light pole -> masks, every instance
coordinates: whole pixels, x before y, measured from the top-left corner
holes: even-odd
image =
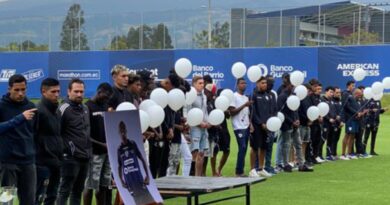
[[[208,48],[211,48],[211,0],[208,0]]]

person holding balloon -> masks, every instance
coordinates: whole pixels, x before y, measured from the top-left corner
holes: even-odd
[[[194,76],[192,80],[193,87],[196,89],[197,95],[195,100],[189,107],[188,117],[192,116],[191,115],[191,109],[196,108],[195,112],[199,110],[203,116],[200,124],[195,126],[191,126],[190,130],[191,144],[191,150],[195,167],[195,176],[200,176],[202,175],[204,155],[205,151],[209,150],[208,143],[208,134],[207,129],[211,126],[208,122],[207,102],[207,98],[204,93],[204,79],[200,76]],[[199,123],[194,123],[197,124]]]
[[[325,94],[322,98],[322,101],[328,105],[329,109],[329,113],[324,117],[323,126],[323,131],[322,138],[320,142],[319,151],[319,158],[324,159],[322,153],[323,147],[327,142],[326,149],[326,159],[330,161],[334,160],[332,156],[331,149],[331,144],[333,143],[335,136],[335,129],[333,128],[337,127],[336,120],[337,115],[336,110],[336,108],[333,100],[334,92],[334,88],[330,86],[329,86],[325,88]]]
[[[368,104],[367,106],[369,110],[368,114],[367,115],[365,126],[364,147],[364,152],[366,155],[366,149],[370,135],[371,133],[370,153],[370,155],[376,156],[379,155],[375,152],[375,148],[376,138],[380,122],[380,114],[383,114],[386,110],[387,112],[387,108],[382,108],[381,106],[381,102],[382,101],[378,100],[371,99]]]

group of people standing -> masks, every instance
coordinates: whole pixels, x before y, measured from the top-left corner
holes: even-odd
[[[113,84],[101,83],[96,90],[96,95],[84,103],[84,92],[86,84],[81,79],[72,79],[68,84],[67,97],[60,102],[60,85],[58,80],[49,77],[42,81],[40,90],[42,97],[36,105],[26,97],[27,82],[24,76],[19,74],[10,77],[8,91],[0,101],[0,176],[1,186],[13,186],[17,187],[20,204],[24,205],[43,204],[47,205],[54,204],[63,205],[69,202],[73,205],[81,204],[82,195],[85,205],[91,204],[94,192],[97,204],[111,204],[113,187],[110,163],[108,159],[103,113],[114,110],[121,102],[131,102],[137,107],[145,100],[149,98],[151,92],[158,87],[168,91],[177,88],[187,93],[193,87],[197,94],[195,102],[175,112],[168,106],[164,108],[165,118],[162,124],[156,128],[150,128],[143,133],[144,147],[148,157],[147,162],[154,178],[180,174],[179,165],[183,158],[181,175],[206,176],[208,160],[210,161],[212,176],[221,176],[230,153],[230,135],[228,122],[232,125],[238,148],[235,172],[236,177],[245,177],[245,162],[248,145],[250,145],[250,168],[249,177],[269,177],[282,171],[291,172],[295,168],[301,172],[313,171],[313,165],[329,160],[343,159],[347,160],[359,157],[369,157],[365,147],[371,135],[370,155],[377,155],[375,151],[375,142],[379,124],[379,115],[384,112],[379,101],[363,99],[362,86],[355,90],[353,81],[347,82],[347,90],[342,93],[339,87],[327,87],[323,96],[322,85],[318,80],[312,79],[305,85],[308,91],[307,97],[302,100],[298,110],[293,111],[286,106],[287,98],[294,94],[294,87],[290,82],[288,73],[283,76],[283,84],[275,93],[274,88],[274,80],[272,76],[261,77],[256,83],[255,89],[247,97],[247,81],[243,78],[237,79],[235,96],[225,114],[225,119],[221,125],[213,126],[208,122],[208,114],[215,109],[215,100],[222,90],[217,88],[210,76],[194,76],[190,83],[180,77],[172,70],[167,77],[156,83],[152,73],[146,70],[131,74],[124,65],[115,65],[111,72]],[[307,117],[308,107],[317,105],[321,102],[328,103],[330,110],[328,114],[313,121]],[[198,126],[189,126],[186,122],[187,111],[192,108],[200,108],[204,114],[202,123]],[[268,131],[266,123],[270,117],[277,116],[280,111],[285,117],[279,132]],[[342,143],[342,154],[338,158],[337,147],[343,126],[346,133]],[[275,163],[271,163],[274,143],[276,143]],[[115,204],[123,203],[118,195]],[[218,152],[222,152],[221,159],[217,161]],[[326,155],[322,154],[325,145]]]

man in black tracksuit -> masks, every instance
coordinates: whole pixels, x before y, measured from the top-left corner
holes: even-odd
[[[332,161],[333,160],[331,150],[331,145],[333,142],[335,138],[335,127],[337,127],[336,120],[337,115],[336,110],[336,108],[333,99],[334,92],[334,88],[332,87],[327,87],[325,90],[325,96],[322,97],[322,101],[328,104],[329,108],[329,110],[328,114],[324,117],[323,126],[323,133],[322,138],[320,144],[319,153],[319,157],[323,159],[323,155],[322,153],[325,142],[327,143],[326,148],[326,153],[327,159]]]
[[[315,164],[316,164],[320,163],[318,158],[317,158],[319,154],[319,150],[321,135],[321,129],[322,117],[320,116],[318,120],[313,121],[310,127],[311,142],[311,146],[313,150],[312,160],[311,161]],[[314,94],[310,96],[311,103],[313,106],[317,106],[321,101],[320,96],[321,92],[321,88],[320,83],[316,80],[311,80],[311,84],[313,93]]]
[[[63,138],[65,146],[64,157],[61,169],[61,180],[58,201],[57,200],[58,205],[66,205],[69,197],[70,199],[70,204],[75,205],[80,205],[82,192],[84,188],[84,184],[87,176],[89,161],[92,154],[92,148],[90,138],[90,124],[88,107],[82,104],[84,93],[84,82],[79,79],[74,79],[70,81],[68,88],[68,96],[60,107],[60,111],[62,116],[61,121],[61,134]]]
[[[54,205],[57,197],[58,188],[60,180],[60,168],[63,151],[63,141],[61,135],[61,131],[60,127],[61,123],[61,115],[58,109],[58,102],[60,91],[59,81],[52,78],[47,78],[41,82],[41,89],[42,97],[37,106],[38,110],[38,116],[37,131],[35,134],[35,140],[37,152],[36,156],[37,178],[37,183],[36,204],[38,205],[44,203],[46,205]]]
[[[366,149],[369,137],[371,132],[371,145],[370,154],[375,156],[378,155],[375,151],[375,146],[376,138],[380,122],[380,114],[384,113],[386,110],[381,107],[381,101],[377,101],[372,99],[368,104],[367,107],[369,110],[368,114],[367,114],[365,130],[364,145],[364,153],[366,153]]]
[[[20,205],[31,205],[35,204],[36,180],[35,154],[34,135],[34,128],[36,123],[37,117],[32,118],[35,114],[32,112],[28,114],[33,120],[25,121],[15,127],[8,130],[0,135],[0,174],[1,186],[13,186],[17,188]],[[24,76],[17,74],[10,77],[8,82],[9,86],[8,93],[1,98],[0,105],[0,122],[5,122],[10,120],[24,112],[35,108],[34,104],[26,98],[26,92],[27,82]]]
[[[336,116],[336,125],[334,128],[334,139],[332,140],[332,144],[330,145],[331,149],[332,159],[335,159],[337,156],[337,147],[340,137],[342,128],[344,125],[343,119],[342,118],[343,114],[343,110],[341,98],[341,89],[338,87],[334,87],[335,93],[334,91],[334,96],[333,101],[335,106]]]
[[[270,118],[273,111],[269,105],[271,100],[267,91],[267,80],[265,77],[261,77],[257,82],[257,88],[252,98],[253,103],[252,108],[252,124],[254,128],[254,132],[251,136],[250,143],[252,149],[250,153],[251,159],[251,170],[252,176],[256,171],[255,167],[255,163],[256,157],[258,157],[259,163],[259,172],[260,176],[264,177],[268,177],[269,173],[264,170],[265,162],[265,158],[267,147],[267,143],[269,132],[266,125],[268,119]]]
[[[357,99],[358,105],[359,103],[359,108],[361,111],[365,111],[365,114],[358,120],[359,124],[359,128],[358,132],[355,137],[355,144],[356,150],[355,154],[359,157],[363,157],[364,155],[363,135],[364,134],[366,114],[369,111],[365,108],[367,108],[367,102],[369,102],[362,97],[364,96],[361,96],[361,97]],[[363,93],[363,90],[362,91]]]

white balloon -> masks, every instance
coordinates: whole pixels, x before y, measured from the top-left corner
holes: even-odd
[[[372,88],[368,87],[367,86],[364,90],[363,95],[364,93],[364,98],[366,98],[368,100],[372,99],[374,95],[372,91]]]
[[[329,112],[329,105],[327,103],[323,102],[319,103],[317,107],[319,108],[319,113],[321,117],[322,117],[326,116]]]
[[[353,77],[355,80],[356,81],[362,81],[366,76],[366,71],[364,69],[360,68],[356,69],[355,69],[353,73]]]
[[[150,99],[157,103],[159,105],[163,108],[165,108],[167,106],[168,102],[168,93],[162,88],[157,88],[153,90],[150,95]]]
[[[168,104],[171,109],[175,111],[176,111],[182,108],[185,104],[185,96],[182,90],[175,88],[177,89],[172,89],[168,94]]]
[[[307,96],[308,92],[307,88],[305,86],[301,85],[300,85],[296,87],[294,91],[296,95],[297,95],[300,100],[302,100]]]
[[[140,121],[141,129],[141,130],[143,134],[148,128],[150,124],[150,118],[148,114],[146,114],[148,113],[142,110],[139,110]]]
[[[246,74],[247,69],[245,64],[241,62],[237,62],[233,64],[232,69],[232,73],[233,75],[236,79],[241,78]]]
[[[183,78],[186,78],[191,73],[192,69],[192,65],[191,61],[186,58],[181,58],[177,60],[175,64],[175,70],[176,74]]]
[[[164,112],[163,108],[158,105],[153,105],[148,109],[147,113],[150,117],[150,127],[155,128],[161,125],[164,120],[165,116],[165,112]]]
[[[215,126],[216,125],[220,125],[224,120],[225,116],[223,111],[219,109],[215,109],[211,111],[208,117],[208,121],[210,124]]]
[[[301,71],[295,70],[297,71],[293,71],[290,75],[290,81],[292,85],[297,86],[301,85],[304,81],[304,77],[305,77],[303,73]]]
[[[266,126],[269,131],[274,132],[278,131],[281,128],[282,122],[278,117],[272,117],[268,119],[266,123]]]
[[[383,96],[383,93],[379,93],[381,94],[375,94],[373,95],[373,99],[377,101],[381,100]]]
[[[277,116],[281,121],[283,123],[285,119],[285,117],[283,113],[279,112],[278,112]]]
[[[197,95],[197,92],[195,88],[193,87],[190,88],[192,89],[188,92],[186,92],[186,103],[187,105],[191,105],[196,99]]]
[[[378,95],[384,91],[384,87],[382,83],[380,82],[374,82],[371,87],[372,89],[372,91],[374,95]]]
[[[220,96],[216,98],[215,102],[215,106],[218,110],[219,109],[223,111],[226,111],[228,109],[229,105],[230,105],[229,100],[226,96],[220,95]]]
[[[203,117],[204,115],[201,109],[197,108],[192,108],[187,114],[187,123],[191,126],[196,126],[200,125],[203,120]]]
[[[384,89],[390,89],[390,77],[385,77],[382,82],[384,87]]]
[[[147,111],[151,106],[156,105],[158,104],[152,100],[148,99],[143,101],[142,101],[139,106],[139,109],[144,111],[147,112]]]
[[[228,89],[224,89],[220,94],[220,96],[224,96],[228,98],[229,102],[229,106],[234,100],[234,94],[232,90]]]
[[[300,104],[300,100],[297,96],[293,95],[292,95],[288,97],[287,101],[287,105],[290,110],[295,111],[299,108]]]
[[[311,106],[307,111],[307,117],[312,121],[313,121],[317,120],[320,114],[320,111],[318,107],[316,106]]]
[[[258,81],[261,77],[262,76],[262,72],[260,67],[256,65],[252,66],[248,69],[247,74],[249,80],[254,83]]]
[[[132,110],[136,110],[137,109],[134,104],[133,104],[129,102],[123,102],[117,106],[116,111]]]

